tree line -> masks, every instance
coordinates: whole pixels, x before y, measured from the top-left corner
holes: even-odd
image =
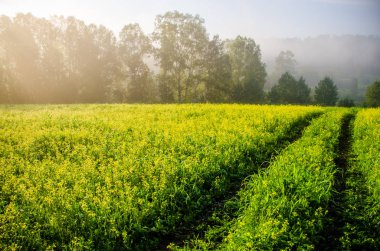
[[[217,102],[252,103],[289,103],[306,104],[312,102],[309,88],[302,77],[298,80],[289,72],[284,72],[268,94],[263,91],[267,75],[265,65],[262,61],[260,46],[251,38],[238,36],[234,39],[222,40],[217,36],[209,37],[201,17],[173,11],[157,16],[155,20],[155,28],[152,34],[145,34],[138,24],[125,25],[116,38],[112,31],[101,25],[87,24],[73,17],[54,17],[47,19],[35,17],[31,14],[18,14],[13,18],[0,16],[0,103],[103,103],[107,102],[152,103]],[[328,96],[319,99],[320,93],[325,93],[327,89],[318,86],[315,90],[315,101],[321,104],[332,105],[336,103],[336,87],[328,90],[333,97]],[[320,82],[330,82],[334,85],[331,79],[327,78]]]

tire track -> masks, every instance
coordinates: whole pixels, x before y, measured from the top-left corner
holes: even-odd
[[[174,234],[163,236],[161,236],[161,242],[160,246],[155,248],[157,250],[168,250],[167,246],[172,243],[177,246],[183,246],[187,241],[191,240],[195,237],[198,239],[203,239],[206,232],[211,228],[218,232],[217,236],[215,238],[215,244],[221,241],[225,230],[228,230],[224,224],[227,222],[231,222],[237,217],[237,213],[240,207],[238,196],[238,192],[242,187],[247,176],[243,178],[234,180],[233,184],[227,193],[221,198],[217,198],[210,207],[204,209],[203,213],[197,218],[193,220],[191,224],[178,227]],[[249,175],[256,173],[259,169],[263,169],[269,166],[271,160],[272,160],[286,147],[300,138],[305,128],[309,126],[313,119],[320,117],[324,113],[312,113],[305,118],[297,120],[291,128],[284,135],[275,142],[271,142],[268,146],[272,145],[276,147],[268,147],[276,150],[269,152],[267,151],[262,153],[266,157],[261,157],[259,162],[253,161],[254,168],[251,170],[257,170]],[[249,154],[245,158],[253,159],[256,157]]]
[[[339,239],[343,234],[343,230],[345,223],[344,211],[345,209],[345,201],[346,181],[352,142],[352,131],[353,122],[356,116],[356,112],[349,113],[343,118],[342,123],[338,146],[336,150],[337,155],[334,161],[336,168],[333,197],[328,206],[328,213],[326,217],[326,226],[320,242],[316,246],[316,250],[341,250],[341,245]]]

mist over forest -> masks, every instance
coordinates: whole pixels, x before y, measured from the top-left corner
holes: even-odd
[[[138,24],[126,24],[118,35],[102,25],[87,24],[74,17],[53,17],[49,19],[38,18],[30,14],[19,14],[14,17],[0,16],[0,103],[108,103],[112,102],[145,103],[186,103],[190,102],[245,103],[280,103],[271,99],[271,89],[279,83],[279,79],[288,71],[288,80],[295,83],[298,78],[306,96],[283,103],[313,103],[314,88],[324,77],[329,77],[337,87],[339,96],[349,98],[357,102],[362,102],[368,86],[380,78],[380,37],[348,35],[342,36],[330,36],[326,35],[306,38],[268,39],[240,37],[223,40],[216,35],[208,33],[204,25],[204,20],[200,17],[174,11],[156,16],[155,29],[152,34],[145,34]]]
[[[332,78],[337,86],[341,96],[348,96],[358,101],[362,101],[367,86],[380,79],[380,38],[376,36],[370,36],[348,35],[340,36],[322,35],[315,37],[309,37],[304,39],[298,38],[276,39],[258,39],[263,55],[263,60],[266,64],[269,75],[275,70],[275,62],[276,58],[280,52],[289,50],[294,53],[295,64],[294,73],[305,78],[308,85],[312,87],[316,86],[321,78],[328,76]],[[264,87],[268,89],[275,83],[269,79]]]

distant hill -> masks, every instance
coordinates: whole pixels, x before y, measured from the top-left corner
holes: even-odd
[[[299,38],[277,39],[256,39],[261,48],[263,59],[267,67],[267,72],[269,76],[273,73],[275,63],[275,59],[281,51],[289,50],[293,52],[297,62],[296,69],[296,76],[303,76],[306,80],[308,85],[312,87],[318,84],[319,80],[326,76],[330,76],[338,86],[339,90],[340,96],[348,96],[358,101],[362,100],[366,87],[374,81],[380,79],[380,37],[374,36],[356,36],[352,35],[336,36],[323,35],[317,37],[301,39]],[[269,89],[274,83],[268,82],[264,88]]]

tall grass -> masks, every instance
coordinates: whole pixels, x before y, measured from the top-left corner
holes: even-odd
[[[15,106],[0,108],[0,248],[41,249],[148,249],[157,245],[164,236],[176,231],[179,226],[189,223],[216,199],[228,192],[233,182],[255,172],[252,167],[255,162],[260,162],[276,149],[276,144],[292,135],[294,126],[308,119],[311,115],[322,112],[322,108],[314,107],[288,106],[207,105],[74,105],[70,106]]]
[[[346,207],[344,213],[346,223],[344,229],[344,235],[341,239],[343,249],[350,250],[380,250],[380,108],[376,109],[369,109],[361,110],[358,114],[354,124],[353,139],[352,156],[348,172],[347,187],[345,198]]]
[[[243,206],[241,215],[226,237],[223,244],[219,248],[224,250],[289,250],[300,249],[304,250],[313,249],[315,244],[319,242],[319,235],[324,226],[324,218],[327,213],[328,202],[332,198],[335,168],[334,163],[335,153],[341,129],[342,118],[347,115],[348,110],[338,110],[327,113],[314,121],[306,130],[301,139],[292,144],[281,153],[267,169],[251,177],[246,188],[240,193]]]

